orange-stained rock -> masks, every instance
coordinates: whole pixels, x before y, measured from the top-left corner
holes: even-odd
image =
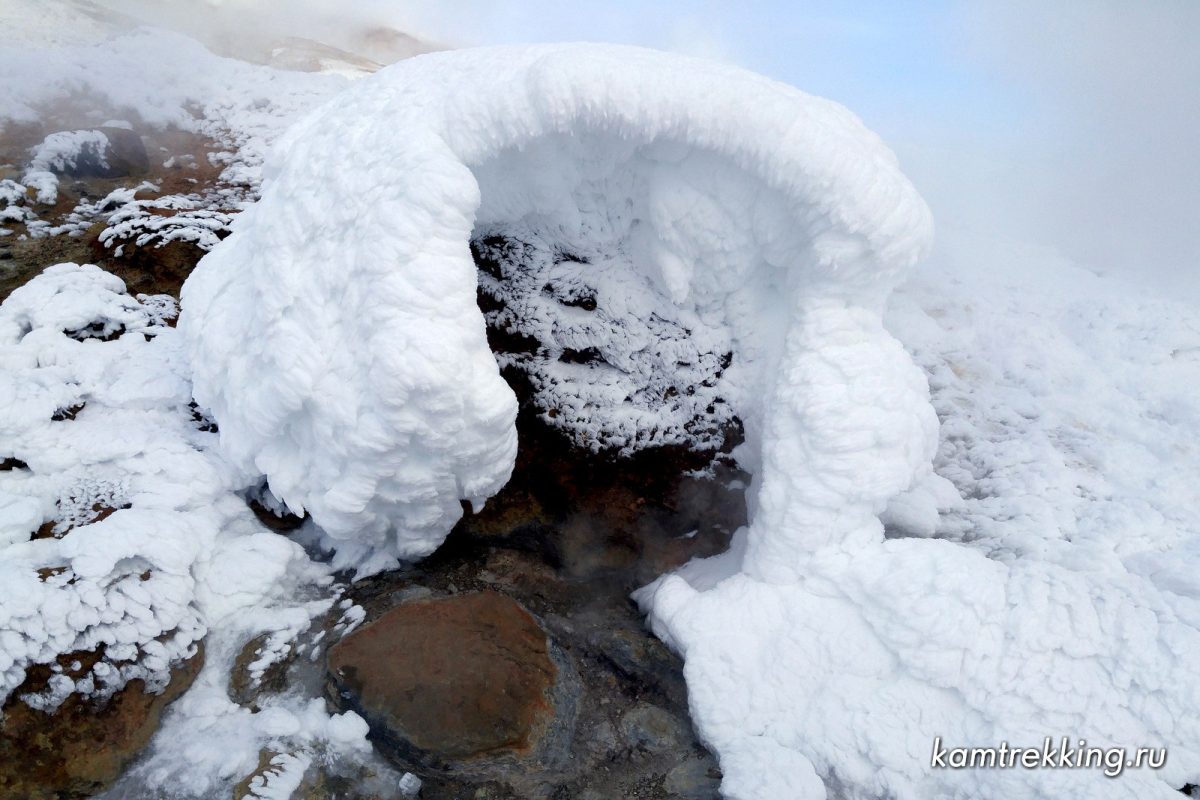
[[[109,700],[99,706],[74,694],[51,714],[31,708],[19,699],[20,694],[42,690],[51,673],[44,665],[29,669],[25,683],[7,699],[0,722],[0,800],[56,800],[91,796],[112,782],[153,736],[164,708],[190,686],[203,664],[203,650],[176,668],[165,691],[157,695],[144,693],[142,680],[133,680]],[[97,657],[92,652],[63,655],[58,661],[65,666],[77,660],[88,670]]]
[[[492,765],[526,762],[533,772],[567,748],[574,721],[577,681],[537,620],[515,600],[491,590],[442,598],[401,603],[349,635],[330,650],[328,657],[328,694],[335,705],[360,712],[369,723],[373,740],[384,753],[404,767],[424,770],[449,768],[485,776]]]

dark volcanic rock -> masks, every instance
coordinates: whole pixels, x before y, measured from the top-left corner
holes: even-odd
[[[286,512],[280,513],[272,510],[257,500],[251,499],[247,503],[258,520],[266,527],[278,533],[288,533],[296,530],[304,524],[305,518]],[[216,428],[214,423],[212,427]]]
[[[142,138],[132,130],[115,127],[102,127],[97,129],[107,137],[108,144],[101,153],[89,147],[83,149],[70,167],[66,168],[66,174],[78,178],[96,177],[101,178],[119,178],[145,174],[149,168],[149,159]]]
[[[663,751],[678,747],[687,737],[687,733],[678,719],[662,708],[648,703],[640,703],[622,717],[620,727],[623,736],[632,746],[639,747],[652,751]]]
[[[533,615],[512,599],[491,590],[448,597],[402,603],[343,639],[328,652],[328,694],[335,705],[357,711],[369,722],[374,743],[402,767],[422,771],[443,770],[484,779],[501,776],[535,779],[537,773],[555,766],[565,756],[574,728],[578,678]]]
[[[746,522],[743,486],[748,477],[712,454],[698,454],[679,448],[659,448],[642,452],[631,458],[608,458],[579,451],[540,419],[537,410],[526,403],[518,376],[506,373],[523,402],[517,424],[520,444],[514,471],[507,485],[476,514],[467,510],[447,543],[451,548],[466,539],[483,544],[533,552],[573,581],[620,581],[626,594],[694,558],[715,555],[727,549],[732,532]],[[699,468],[711,473],[710,478],[690,474]]]
[[[15,691],[4,706],[0,732],[0,800],[62,800],[93,795],[115,780],[123,769],[149,741],[157,727],[163,709],[190,686],[203,664],[203,650],[176,668],[165,691],[158,695],[145,693],[142,680],[130,681],[122,690],[100,706],[73,694],[52,714],[31,708],[19,699],[20,695],[42,690],[53,673],[44,666],[29,669],[25,683]],[[80,660],[87,669],[95,654],[72,654],[60,657],[60,665]]]
[[[718,796],[720,781],[720,772],[701,760],[688,760],[671,769],[664,781],[663,788],[667,796],[681,800],[707,800]]]

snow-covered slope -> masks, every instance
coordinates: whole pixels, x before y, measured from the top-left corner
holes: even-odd
[[[353,717],[329,717],[318,700],[293,697],[257,718],[228,698],[228,673],[234,657],[246,640],[266,630],[286,639],[308,628],[311,618],[329,611],[337,600],[327,567],[312,563],[298,543],[264,529],[249,510],[233,472],[216,450],[211,424],[195,413],[177,331],[167,325],[176,308],[171,297],[130,297],[119,279],[92,266],[60,263],[13,293],[0,308],[0,458],[7,462],[0,472],[0,698],[7,700],[32,664],[54,664],[58,655],[97,652],[103,657],[82,675],[69,676],[59,667],[46,692],[20,698],[50,713],[71,693],[104,699],[136,678],[158,691],[182,659],[192,656],[203,638],[206,664],[194,687],[171,711],[181,730],[164,737],[169,756],[151,764],[146,783],[199,794],[229,784],[254,769],[260,747],[271,739],[303,751],[305,742],[333,738],[352,751],[365,748],[365,724]],[[34,536],[44,519],[52,523]]]
[[[460,515],[460,498],[478,504],[505,483],[515,454],[515,404],[486,343],[470,247],[471,238],[517,237],[534,249],[572,254],[544,268],[545,280],[594,289],[594,310],[565,299],[542,311],[543,326],[557,348],[596,352],[592,364],[545,357],[534,372],[564,412],[549,415],[585,440],[603,440],[621,448],[684,439],[694,403],[645,390],[671,372],[728,356],[730,364],[710,378],[714,399],[718,394],[747,426],[743,462],[758,470],[757,512],[747,564],[757,575],[791,576],[812,541],[878,533],[881,503],[908,486],[932,455],[934,421],[923,379],[879,321],[885,293],[929,243],[929,214],[882,144],[843,108],[738,69],[631,48],[580,45],[458,51],[418,57],[363,81],[288,134],[264,199],[243,217],[237,233],[203,260],[184,290],[181,327],[190,343],[197,399],[221,421],[223,449],[250,474],[266,473],[273,491],[294,509],[306,509],[327,533],[338,563],[370,571],[433,551]]]
[[[102,699],[138,678],[153,691],[204,641],[205,665],[191,690],[168,713],[158,753],[125,796],[142,796],[154,788],[188,793],[223,792],[255,768],[263,745],[302,754],[324,740],[363,757],[365,725],[354,715],[328,715],[321,700],[293,696],[254,716],[228,698],[229,668],[246,640],[268,632],[285,644],[338,602],[328,568],[311,561],[299,544],[265,530],[246,506],[246,487],[216,450],[212,424],[191,405],[190,378],[172,322],[176,305],[170,296],[130,296],[119,278],[92,267],[60,263],[11,294],[0,308],[0,703],[7,702],[33,664],[53,665],[49,690],[21,699],[50,713],[71,692]],[[0,163],[0,221],[0,236],[57,236],[77,232],[97,219],[108,222],[107,235],[130,236],[139,246],[180,237],[211,246],[240,207],[257,196],[262,159],[277,135],[348,81],[329,75],[292,73],[217,57],[189,37],[137,25],[90,2],[0,2]],[[53,211],[27,194],[25,182],[55,192],[62,163],[104,138],[93,126],[183,131],[211,141],[215,184],[187,194],[137,200],[132,185],[79,204],[61,228],[39,218]],[[100,659],[82,673],[70,674],[55,659],[93,653]],[[30,129],[50,133],[29,149],[10,146]]]
[[[225,232],[233,215],[257,197],[265,153],[288,126],[349,83],[341,66],[331,65],[331,74],[275,69],[215,55],[193,38],[167,30],[142,26],[139,21],[83,0],[41,3],[28,0],[9,0],[0,6],[0,30],[6,31],[0,52],[0,135],[28,126],[43,128],[50,137],[76,135],[70,131],[114,124],[146,131],[184,131],[207,143],[207,164],[186,164],[196,177],[190,190],[134,201],[128,188],[103,198],[82,198],[64,220],[51,219],[57,176],[36,163],[6,179],[6,157],[19,169],[21,153],[5,153],[0,139],[0,221],[25,224],[31,237],[77,234],[98,220],[109,224],[103,240],[112,248],[131,238],[141,246],[185,239],[207,249]],[[156,173],[168,175],[180,155],[176,152],[149,152]],[[296,42],[277,54],[282,63],[290,54],[303,60]],[[1,227],[0,235],[22,235],[18,229]],[[37,197],[26,197],[24,186],[36,188]],[[159,192],[150,182],[142,187]]]

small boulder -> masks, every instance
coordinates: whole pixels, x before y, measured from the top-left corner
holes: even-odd
[[[620,725],[622,733],[627,741],[633,746],[656,752],[685,748],[690,737],[690,731],[685,730],[677,718],[660,707],[647,703],[639,703],[622,717]]]
[[[580,681],[573,668],[532,613],[512,599],[492,590],[433,599],[404,602],[350,634],[329,650],[327,694],[337,708],[356,711],[368,721],[373,742],[395,763],[420,775],[449,770],[464,778],[509,780],[516,774],[535,781],[538,775],[557,768],[566,756],[574,728]]]
[[[682,800],[710,800],[719,796],[719,790],[721,775],[720,770],[715,768],[704,760],[694,759],[679,764],[668,772],[663,787],[670,797]]]
[[[132,130],[116,127],[102,127],[97,129],[107,138],[107,144],[102,151],[96,148],[82,148],[74,160],[65,167],[65,174],[77,178],[120,178],[141,175],[149,170],[149,158],[142,138]]]
[[[235,702],[256,712],[259,710],[258,700],[262,695],[282,692],[288,687],[288,669],[294,662],[298,653],[290,642],[275,643],[272,633],[263,633],[246,643],[235,659],[230,675],[229,696]]]

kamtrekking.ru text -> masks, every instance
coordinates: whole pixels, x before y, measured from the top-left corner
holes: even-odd
[[[1051,737],[1046,737],[1041,747],[1012,747],[1005,741],[997,747],[945,747],[940,736],[934,738],[931,767],[956,769],[980,768],[1069,769],[1087,768],[1102,769],[1105,776],[1115,778],[1128,768],[1134,769],[1145,766],[1156,770],[1166,764],[1167,750],[1162,748],[1089,747],[1082,738],[1073,747],[1068,737],[1063,737],[1057,742]]]

